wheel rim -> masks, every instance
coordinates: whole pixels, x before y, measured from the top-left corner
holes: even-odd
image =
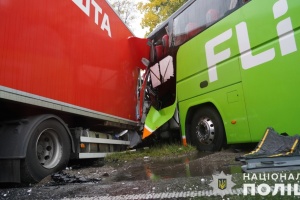
[[[45,168],[50,169],[55,167],[59,162],[62,156],[62,146],[58,136],[58,133],[52,129],[44,129],[40,134],[37,141],[36,145],[36,149],[37,159],[38,159],[40,164]]]
[[[209,144],[213,143],[213,142],[215,135],[215,127],[211,119],[204,117],[205,118],[201,118],[198,123],[196,129],[196,133],[197,137],[201,144],[209,145]]]

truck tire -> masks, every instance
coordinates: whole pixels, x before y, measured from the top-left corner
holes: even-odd
[[[29,141],[26,154],[26,158],[22,161],[21,176],[22,182],[28,183],[37,182],[41,180],[45,177],[66,167],[68,163],[70,157],[71,149],[70,139],[66,130],[61,123],[54,119],[48,119],[41,122],[32,132],[31,137]]]
[[[225,141],[225,131],[223,123],[221,118],[217,110],[211,107],[204,107],[197,110],[193,117],[191,126],[192,136],[191,136],[193,141],[191,142],[196,146],[199,151],[219,151],[222,147]]]

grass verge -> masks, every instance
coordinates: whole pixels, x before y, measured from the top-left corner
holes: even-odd
[[[112,162],[121,161],[119,162],[125,161],[129,161],[137,159],[144,159],[145,157],[154,158],[176,157],[180,157],[179,156],[193,153],[197,151],[195,147],[189,145],[185,146],[177,144],[165,144],[163,145],[158,145],[150,148],[144,149],[139,149],[135,151],[129,151],[113,153],[106,156],[105,159],[106,162]]]

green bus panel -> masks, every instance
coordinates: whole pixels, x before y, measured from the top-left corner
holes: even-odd
[[[177,57],[177,91],[182,132],[185,136],[185,121],[187,112],[195,106],[211,102],[218,110],[223,120],[226,132],[228,143],[249,142],[255,142],[260,140],[266,128],[270,126],[281,133],[285,132],[291,135],[300,133],[300,95],[299,91],[300,83],[300,55],[299,51],[300,45],[300,19],[299,15],[300,9],[300,0],[270,0],[266,1],[252,0],[244,6],[210,27],[191,40],[180,47]],[[210,59],[207,52],[209,48],[216,60]],[[216,68],[209,73],[209,69],[213,69],[211,63],[216,62]],[[224,59],[219,59],[217,54],[223,54]],[[219,41],[216,45],[212,40]],[[233,120],[237,122],[232,124]]]
[[[227,134],[227,143],[240,143],[252,141],[251,140],[248,127],[245,107],[241,82],[213,92],[202,95],[183,101],[179,102],[180,118],[181,121],[185,121],[188,110],[194,106],[200,105],[208,102],[214,104],[220,113],[223,120],[224,124]],[[186,123],[181,123],[181,130],[184,136],[185,136]],[[236,123],[232,125],[232,121],[236,121]]]

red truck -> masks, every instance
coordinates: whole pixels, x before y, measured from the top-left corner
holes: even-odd
[[[149,52],[145,39],[134,38],[132,33],[105,0],[77,0],[59,1],[47,0],[39,1],[33,0],[21,1],[1,0],[0,5],[0,38],[0,156],[0,182],[36,182],[48,175],[65,167],[70,159],[80,159],[104,157],[108,152],[119,151],[139,140],[137,133],[140,128],[140,118],[139,93],[141,58],[147,56]]]

